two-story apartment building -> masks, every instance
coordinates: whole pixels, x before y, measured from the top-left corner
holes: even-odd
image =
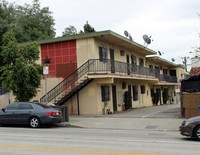
[[[48,73],[41,82],[41,87],[37,96],[32,100],[39,100],[45,103],[51,103],[68,108],[70,114],[93,115],[101,115],[107,113],[112,113],[125,110],[132,108],[137,108],[163,104],[176,101],[176,90],[180,84],[179,83],[179,74],[182,74],[184,67],[173,63],[156,56],[157,52],[145,47],[114,32],[110,31],[100,31],[102,32],[97,32],[52,39],[39,42],[40,54],[40,63],[44,65],[46,59],[50,60],[48,68]]]
[[[178,77],[179,70],[184,69],[181,65],[181,67],[173,63],[156,56],[157,52],[145,47],[122,36],[111,31],[104,31],[100,32],[97,32],[47,40],[40,42],[41,58],[41,62],[43,65],[46,57],[50,58],[49,73],[42,82],[42,88],[35,99],[40,99],[41,102],[49,102],[68,107],[70,114],[83,114],[100,115],[109,112],[114,113],[112,112],[122,111],[127,109],[144,107],[161,104],[165,104],[169,102],[176,101],[176,89],[179,84]]]

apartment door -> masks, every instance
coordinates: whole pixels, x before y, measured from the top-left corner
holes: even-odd
[[[130,75],[130,64],[129,55],[126,55],[127,67],[127,74]]]
[[[162,93],[163,100],[163,104],[167,104],[167,102],[169,98],[168,92],[168,88],[164,88],[163,92]]]
[[[117,102],[116,89],[116,85],[112,85],[112,92],[113,106],[113,112],[117,112]]]
[[[128,91],[130,95],[129,104],[129,108],[132,108],[132,103],[131,90],[131,85],[128,85]]]
[[[130,108],[132,108],[132,104],[131,91],[131,87],[129,84],[128,88],[128,92],[127,90],[124,95],[125,99],[125,108],[126,110]]]
[[[114,49],[110,49],[110,54],[111,68],[111,73],[115,73],[115,67],[114,54]]]

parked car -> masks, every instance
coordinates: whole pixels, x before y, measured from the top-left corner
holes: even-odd
[[[198,140],[200,140],[200,116],[196,116],[198,117],[192,117],[183,121],[182,124],[179,129],[180,129],[180,133],[185,136],[194,137]]]
[[[60,123],[62,120],[62,116],[61,111],[57,109],[44,104],[31,102],[15,102],[0,110],[0,124],[3,125],[19,124],[28,125],[33,128],[36,128],[43,124],[47,124],[49,125],[55,123]]]

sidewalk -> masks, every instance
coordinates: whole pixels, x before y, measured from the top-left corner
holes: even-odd
[[[168,118],[170,119],[160,118],[128,118],[100,117],[92,117],[74,116],[70,116],[70,123],[69,121],[70,126],[88,128],[108,129],[116,129],[135,130],[150,130],[169,131],[178,131],[183,119],[174,119]]]
[[[97,116],[70,116],[69,119],[69,126],[88,128],[110,129],[115,129],[136,130],[150,130],[171,131],[178,131],[183,119],[180,118],[180,105],[178,104],[173,104],[171,105],[167,105],[157,106],[145,108],[135,109],[127,111],[117,113],[109,115]]]

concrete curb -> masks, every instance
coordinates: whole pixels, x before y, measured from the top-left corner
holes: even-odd
[[[60,123],[55,123],[54,125],[57,127],[70,127],[70,123],[68,122],[62,122]]]

